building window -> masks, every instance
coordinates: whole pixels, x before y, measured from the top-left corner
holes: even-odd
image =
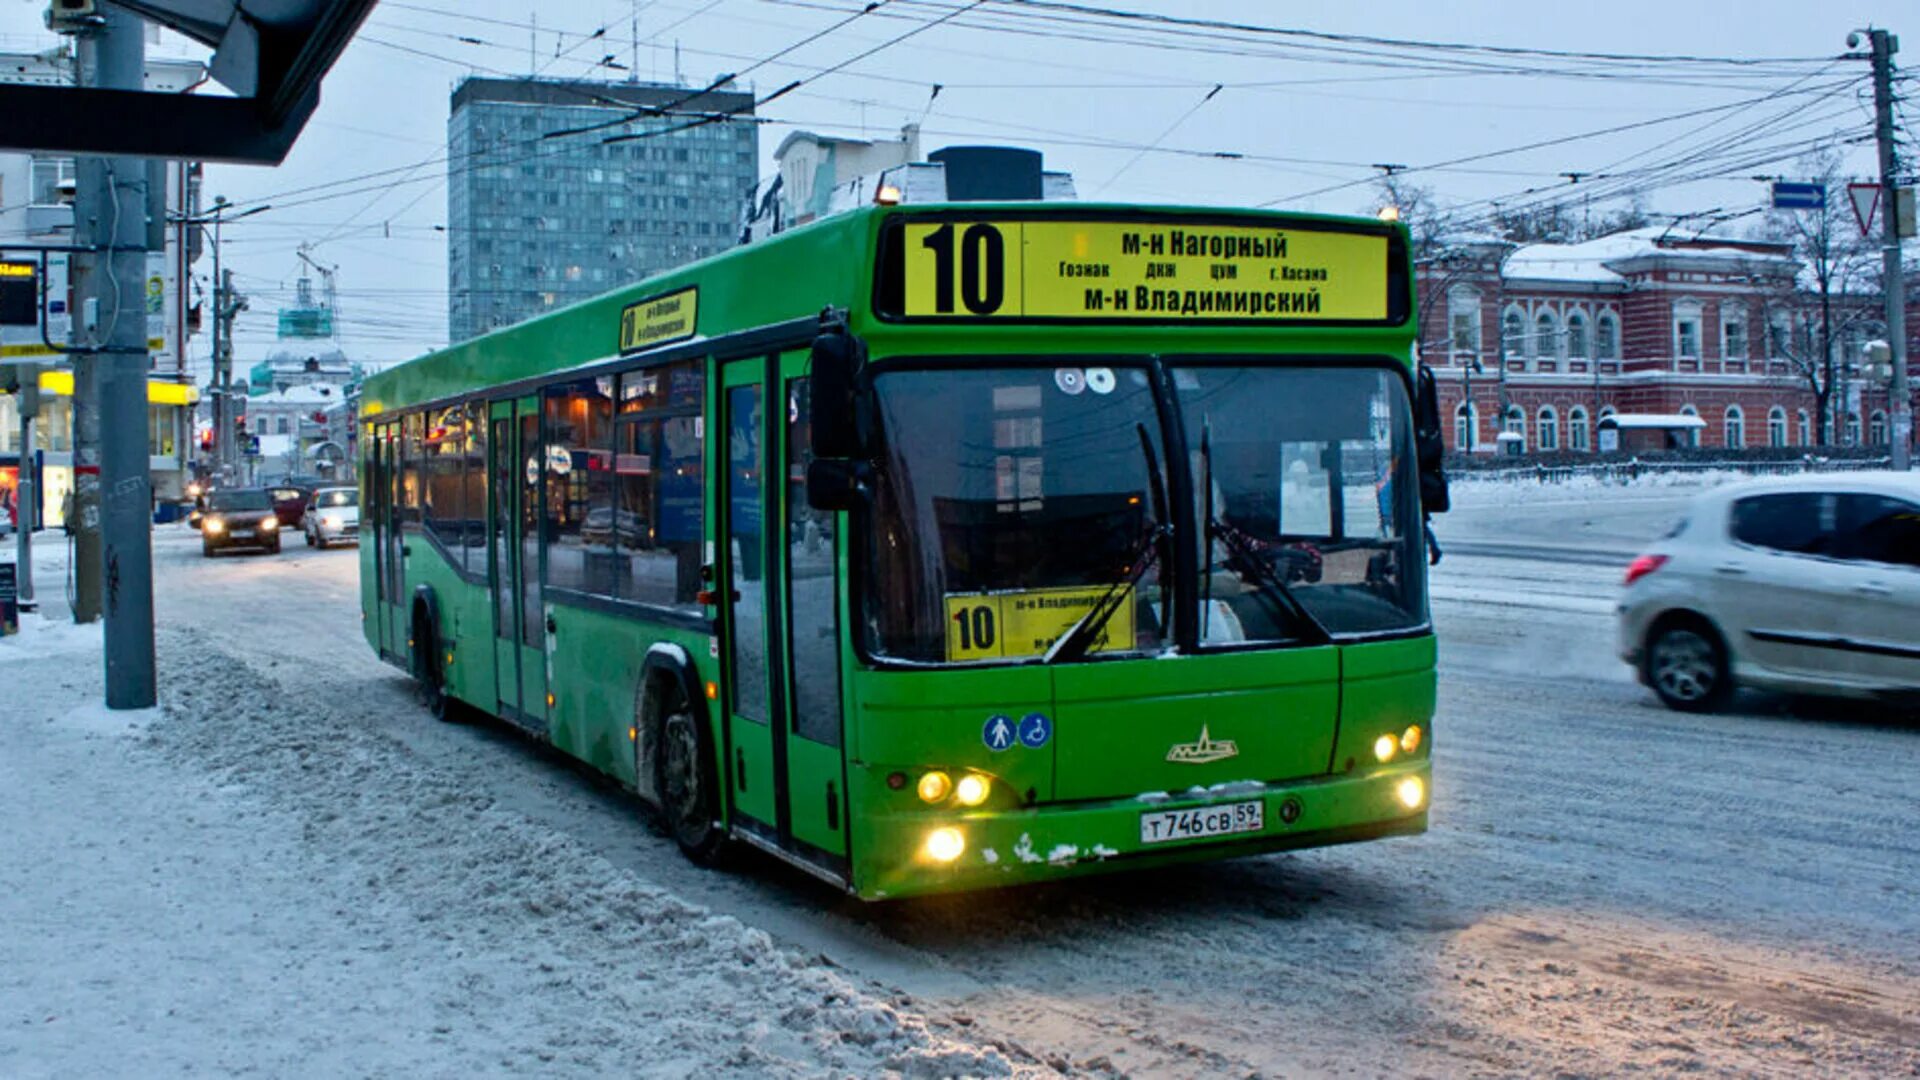
[[[1536,356],[1543,359],[1552,359],[1558,356],[1558,321],[1551,312],[1542,310],[1536,318],[1532,352]]]
[[[1804,446],[1812,446],[1812,433],[1810,415],[1806,409],[1797,410],[1797,445]]]
[[[1745,317],[1737,308],[1730,306],[1722,306],[1722,358],[1730,360],[1743,360],[1747,358],[1748,348]]]
[[[1725,411],[1724,427],[1725,445],[1729,448],[1745,448],[1744,414],[1738,405],[1729,405]]]
[[[1786,410],[1777,405],[1768,410],[1768,445],[1773,448],[1782,448],[1788,444],[1788,431]]]
[[[1595,354],[1597,359],[1606,360],[1619,359],[1619,338],[1617,317],[1611,313],[1603,312],[1598,316],[1595,326],[1596,331]]]
[[[1674,305],[1673,326],[1673,337],[1674,355],[1681,360],[1697,360],[1701,357],[1700,338],[1701,319],[1699,305],[1692,303],[1678,303]]]
[[[1503,352],[1507,357],[1517,358],[1523,356],[1527,344],[1524,317],[1518,309],[1509,309],[1503,316],[1502,324]]]
[[[1769,354],[1772,359],[1779,360],[1789,359],[1792,342],[1790,317],[1782,311],[1771,316],[1768,323],[1769,345]]]
[[[1568,314],[1566,328],[1566,354],[1571,359],[1586,359],[1588,355],[1588,327],[1586,317],[1578,311]]]
[[[1526,448],[1526,419],[1524,411],[1517,405],[1510,405],[1506,411],[1504,428],[1505,433],[1517,436],[1519,451],[1524,452]]]
[[[1890,441],[1888,431],[1888,417],[1884,411],[1876,410],[1871,415],[1869,422],[1869,444],[1875,446],[1888,445]]]
[[[1559,448],[1559,426],[1556,411],[1550,406],[1543,406],[1539,411],[1537,418],[1538,440],[1538,447],[1541,452],[1556,452]]]
[[[1568,434],[1569,448],[1574,451],[1585,452],[1590,450],[1588,414],[1583,407],[1575,406],[1570,411],[1568,417]]]
[[[1861,420],[1858,412],[1851,412],[1846,415],[1844,445],[1849,446],[1859,446],[1861,439]]]
[[[1468,364],[1479,355],[1481,348],[1480,304],[1478,294],[1471,290],[1460,289],[1450,292],[1448,297],[1449,345],[1455,364]]]
[[[1688,447],[1697,448],[1700,444],[1700,428],[1690,427],[1684,433],[1683,437]],[[1682,405],[1679,415],[1698,418],[1698,410],[1692,404]]]
[[[63,198],[63,186],[73,184],[76,179],[76,161],[71,158],[36,158],[31,161],[30,174],[30,203],[37,205],[56,205],[70,200]]]
[[[1455,449],[1470,452],[1474,450],[1477,439],[1477,411],[1471,403],[1463,402],[1457,408],[1455,414]]]

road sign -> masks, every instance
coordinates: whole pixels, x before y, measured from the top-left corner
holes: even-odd
[[[260,455],[260,437],[257,435],[247,435],[243,447],[243,452],[245,456],[256,457]]]
[[[1775,209],[1825,209],[1825,185],[1817,183],[1775,181],[1772,185],[1772,204]]]
[[[1881,199],[1882,186],[1877,183],[1848,183],[1847,189],[1850,202],[1863,237],[1870,237]]]

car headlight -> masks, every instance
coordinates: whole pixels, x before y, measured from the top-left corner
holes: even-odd
[[[327,528],[336,529],[342,527],[343,519],[336,516],[326,516],[321,519],[322,525]]]
[[[208,517],[203,520],[202,527],[204,532],[215,534],[223,532],[225,528],[224,520],[216,517]]]
[[[277,517],[269,516],[262,520],[259,526],[262,530],[270,530],[277,529],[279,524]]]

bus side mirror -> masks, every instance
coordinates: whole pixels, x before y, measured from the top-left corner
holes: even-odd
[[[813,343],[810,361],[811,376],[809,421],[813,453],[818,458],[853,459],[863,456],[861,372],[864,349],[858,341],[842,327],[834,327],[820,334]]]
[[[1418,366],[1416,374],[1416,399],[1414,403],[1415,447],[1423,514],[1446,513],[1450,506],[1450,497],[1444,467],[1445,446],[1436,378],[1431,368],[1423,363]]]
[[[816,458],[809,463],[806,476],[807,501],[813,509],[824,511],[852,510],[864,505],[869,493],[871,468],[866,462],[857,459],[839,458]]]

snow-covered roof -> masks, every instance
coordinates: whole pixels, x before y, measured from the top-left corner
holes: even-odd
[[[1614,414],[1601,418],[1601,426],[1611,424],[1620,429],[1640,430],[1702,429],[1707,425],[1699,416],[1684,414]]]
[[[326,405],[342,400],[342,393],[336,388],[319,384],[301,384],[256,395],[249,396],[249,407],[280,404],[300,406],[311,405]]]
[[[1792,261],[1782,252],[1762,250],[1754,241],[1708,233],[1688,232],[1657,226],[1619,232],[1583,242],[1568,244],[1539,243],[1520,246],[1509,256],[1504,266],[1507,278],[1612,284],[1624,281],[1622,266],[1632,260],[1655,258],[1662,260],[1787,264]]]

